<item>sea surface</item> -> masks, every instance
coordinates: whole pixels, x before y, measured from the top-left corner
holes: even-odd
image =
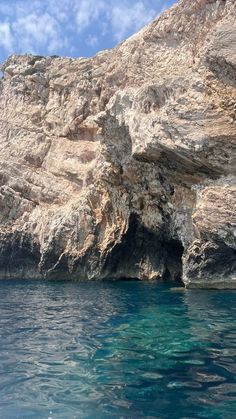
[[[169,285],[134,281],[107,282],[97,283],[17,281],[0,281],[0,419],[26,418],[65,419],[147,418],[190,419],[196,418],[233,419],[236,415],[236,291],[191,291]]]

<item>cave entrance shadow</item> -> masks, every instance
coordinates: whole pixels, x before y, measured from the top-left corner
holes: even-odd
[[[164,281],[182,281],[182,257],[184,249],[180,240],[167,238],[163,233],[159,235],[145,227],[137,216],[133,215],[130,218],[129,227],[121,243],[117,244],[108,255],[104,264],[105,278],[124,280],[140,280],[140,270],[145,264],[152,273],[157,273],[156,277],[152,275],[152,278]],[[144,278],[149,280],[148,276]],[[160,271],[162,275],[160,277]]]
[[[183,270],[182,255],[183,257],[184,248],[181,241],[180,240],[172,239],[173,240],[168,240],[163,243],[164,250],[165,266],[165,270],[163,276],[163,281],[173,281],[182,282]]]

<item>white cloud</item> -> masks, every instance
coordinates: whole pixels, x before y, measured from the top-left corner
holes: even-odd
[[[49,50],[49,46],[51,45],[50,50],[53,44],[55,49],[58,48],[60,40],[60,31],[56,20],[52,16],[47,13],[41,14],[31,13],[29,14],[18,18],[12,25],[13,31],[14,33],[20,41],[20,51],[23,52],[25,51],[35,53],[39,47],[44,48]]]
[[[94,36],[90,35],[86,40],[87,45],[91,46],[89,47],[94,47],[98,45],[99,40],[97,36]]]
[[[4,48],[7,52],[12,52],[13,48],[14,40],[11,30],[10,24],[6,21],[4,22],[0,22],[0,46]]]
[[[120,41],[131,32],[135,32],[143,26],[154,18],[156,14],[155,10],[147,8],[143,1],[139,1],[131,7],[125,3],[120,2],[119,5],[113,7],[111,11],[111,23],[113,31],[114,38],[118,41]]]
[[[107,7],[104,1],[100,0],[82,0],[78,5],[76,16],[77,30],[78,32],[82,32],[85,29],[93,22],[98,20],[103,13],[105,14]]]
[[[152,19],[164,4],[164,0],[43,0],[0,0],[0,49],[4,49],[8,53],[23,53],[50,54],[61,54],[66,51],[68,55],[78,53],[78,44],[80,43],[94,49],[99,47],[99,43],[101,43],[101,48],[106,47],[107,37],[110,40],[119,41],[135,32]],[[149,5],[156,3],[155,9]]]
[[[149,7],[145,1],[135,1],[119,0],[121,1],[112,0],[108,3],[103,0],[83,0],[78,3],[76,15],[77,31],[78,33],[82,33],[86,29],[93,23],[96,23],[100,29],[103,36],[110,31],[111,37],[117,41],[119,41],[126,36],[140,28],[155,17],[156,11],[152,8]]]

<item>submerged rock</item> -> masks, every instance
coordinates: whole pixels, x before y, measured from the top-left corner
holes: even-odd
[[[97,279],[110,278],[166,279],[181,280],[189,287],[236,288],[236,87],[236,4],[234,0],[181,0],[138,33],[111,50],[98,53],[95,57],[75,59],[26,55],[10,57],[2,67],[4,76],[0,82],[0,270],[0,277]]]

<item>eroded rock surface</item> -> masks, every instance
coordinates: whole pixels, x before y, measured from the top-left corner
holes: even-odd
[[[32,56],[11,56],[2,67],[4,76],[0,83],[0,277],[100,279],[105,278],[182,279],[188,287],[236,288],[236,22],[236,0],[182,0],[138,33],[112,50],[102,52],[90,59],[78,59]]]

